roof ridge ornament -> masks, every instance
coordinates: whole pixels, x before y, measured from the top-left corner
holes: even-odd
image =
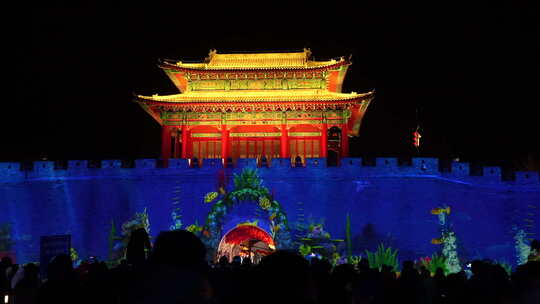
[[[217,53],[217,50],[215,49],[211,49],[210,48],[209,53],[207,58],[205,58],[205,63],[210,63],[211,61]]]
[[[303,50],[306,55],[306,61],[310,59],[309,58],[312,56],[312,52],[310,48],[304,48]]]

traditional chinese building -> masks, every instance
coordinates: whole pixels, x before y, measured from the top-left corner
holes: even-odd
[[[277,53],[220,54],[213,50],[203,62],[189,63],[178,61],[162,60],[159,65],[181,92],[171,95],[136,96],[136,100],[162,127],[162,158],[220,158],[225,159],[248,158],[297,158],[325,157],[330,153],[335,153],[340,158],[348,155],[348,137],[358,135],[362,118],[375,92],[361,93],[342,93],[342,86],[350,61],[343,58],[321,61],[312,60],[310,51],[305,49],[301,52]]]

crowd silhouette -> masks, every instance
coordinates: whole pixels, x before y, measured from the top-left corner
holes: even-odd
[[[333,267],[329,261],[322,259],[307,260],[295,252],[277,251],[263,258],[256,266],[247,259],[233,258],[231,263],[223,256],[215,265],[207,262],[207,251],[201,240],[192,233],[182,230],[161,232],[156,239],[152,248],[147,234],[140,230],[133,234],[128,246],[125,259],[117,266],[108,268],[104,262],[93,259],[74,268],[69,255],[58,255],[48,265],[46,280],[41,281],[37,265],[30,263],[21,268],[6,257],[0,263],[0,292],[10,296],[6,298],[12,304],[71,303],[139,304],[154,303],[174,304],[193,303],[290,303],[301,304],[352,303],[356,304],[415,303],[435,304],[470,303],[540,303],[540,244],[537,240],[532,243],[532,252],[528,263],[518,266],[510,276],[501,265],[487,261],[472,261],[470,275],[463,271],[446,276],[440,267],[433,276],[425,267],[418,268],[412,261],[404,261],[400,273],[394,272],[391,267],[383,267],[379,270],[370,268],[367,259],[362,259],[357,265],[343,264]]]

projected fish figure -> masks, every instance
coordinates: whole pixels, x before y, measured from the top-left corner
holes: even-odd
[[[436,208],[431,210],[431,214],[437,215],[445,213],[448,215],[450,214],[451,210],[450,206],[445,208]]]

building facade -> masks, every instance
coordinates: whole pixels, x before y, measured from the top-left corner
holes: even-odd
[[[135,99],[162,127],[162,158],[216,159],[233,160],[240,158],[265,158],[269,160],[276,158],[299,158],[305,163],[306,158],[327,157],[328,153],[334,153],[339,157],[346,157],[348,153],[348,137],[358,135],[362,118],[375,92],[361,93],[342,93],[342,86],[350,61],[343,58],[321,61],[311,60],[311,52],[305,48],[302,52],[278,53],[220,54],[213,49],[203,62],[195,63],[175,62],[162,59],[159,66],[173,82],[181,93],[163,96],[156,94],[149,96],[137,95]]]

